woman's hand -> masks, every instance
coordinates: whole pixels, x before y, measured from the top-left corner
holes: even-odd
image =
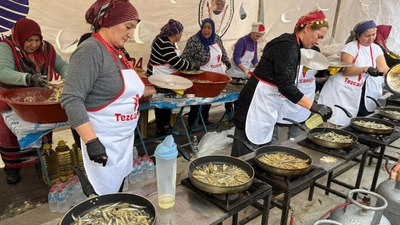
[[[399,158],[398,162],[393,168],[390,174],[390,178],[391,180],[395,180],[400,181],[400,172],[399,174],[400,168],[400,160]]]
[[[106,164],[108,159],[107,153],[106,155],[106,150],[104,146],[100,141],[99,138],[96,137],[95,139],[91,140],[86,143],[87,152],[90,160],[103,165],[103,168]]]
[[[152,95],[156,93],[156,91],[155,86],[149,85],[147,86],[145,86],[145,88],[144,92],[143,97],[147,97]]]
[[[25,80],[26,78],[26,83],[28,86],[43,87],[47,86],[48,84],[47,75],[37,74],[27,74]]]

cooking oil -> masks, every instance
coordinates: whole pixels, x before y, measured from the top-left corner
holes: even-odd
[[[175,199],[173,195],[171,194],[165,194],[158,196],[158,199],[159,207],[165,209],[172,207],[175,205]]]

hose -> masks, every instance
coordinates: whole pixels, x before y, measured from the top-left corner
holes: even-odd
[[[335,207],[329,210],[325,213],[318,219],[322,220],[323,219],[334,211],[338,209],[346,206],[352,204],[352,202],[350,201],[348,202],[346,202]]]

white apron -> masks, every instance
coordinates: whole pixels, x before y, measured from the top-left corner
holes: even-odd
[[[327,105],[331,107],[333,111],[332,117],[327,121],[336,125],[344,126],[349,124],[350,120],[342,110],[333,106],[336,104],[341,106],[348,110],[354,117],[357,116],[358,111],[362,93],[362,87],[366,79],[369,75],[365,73],[354,76],[344,76],[342,72],[339,72],[328,79],[321,91],[318,103]],[[358,58],[358,52],[353,61],[354,66],[374,66],[374,59],[372,54],[372,50],[370,50],[370,59],[362,59]],[[358,45],[358,51],[360,48],[359,43]]]
[[[242,71],[240,69],[236,64],[233,59],[233,55],[230,61],[231,65],[231,68],[225,72],[231,77],[238,78],[247,78],[248,75],[246,74]],[[241,58],[241,64],[249,71],[251,71],[252,60],[253,60],[255,53],[256,49],[254,47],[255,51],[254,52],[248,51],[246,45],[246,50],[244,54]]]
[[[199,68],[204,71],[209,71],[214,72],[221,73],[225,74],[223,64],[221,60],[222,58],[222,50],[218,43],[214,43],[216,44],[210,45],[210,57],[208,62],[204,65]]]
[[[167,75],[172,74],[178,71],[176,69],[169,64],[170,63],[164,63],[166,64],[158,65],[153,65],[153,75]],[[175,51],[176,52],[178,56],[180,56],[180,52],[177,48]]]
[[[376,106],[376,104],[370,99],[366,97],[369,96],[370,96],[377,100],[382,97],[383,93],[383,86],[384,80],[383,76],[376,77],[370,76],[366,79],[366,87],[364,99],[366,109],[370,112],[372,112],[375,110]]]
[[[82,145],[83,158],[84,166],[90,182],[93,186],[97,194],[101,195],[113,193],[117,193],[124,179],[133,169],[133,155],[134,131],[136,127],[138,118],[139,98],[143,95],[144,89],[144,85],[139,76],[134,70],[121,70],[121,74],[124,82],[124,88],[122,92],[114,101],[102,108],[96,111],[92,111],[88,112],[90,122],[97,136],[105,147],[108,158],[107,163],[105,167],[90,160],[87,153],[86,145]]]
[[[274,127],[277,121],[278,115],[278,110],[282,105],[286,98],[279,92],[277,86],[273,84],[263,81],[259,80],[251,103],[248,112],[246,119],[245,132],[249,140],[253,143],[258,145],[265,144],[271,141]]]
[[[292,124],[291,122],[281,119],[284,118],[289,118],[301,123],[308,119],[311,113],[311,111],[297,104],[291,102],[290,100],[286,99],[283,104],[279,111],[278,123],[287,124]],[[312,101],[314,100],[315,94],[316,85],[315,80],[315,74],[319,71],[308,69],[306,72],[301,64],[300,66],[299,75],[297,81],[297,88],[306,96]]]

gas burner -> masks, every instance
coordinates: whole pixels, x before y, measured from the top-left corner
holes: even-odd
[[[323,147],[312,142],[307,138],[306,138],[296,143],[302,146],[304,146],[323,153],[347,160],[353,158],[358,155],[364,150],[368,147],[357,142],[352,149],[335,149],[324,147]]]
[[[193,186],[189,178],[181,180],[181,183],[198,194],[212,203],[216,205],[226,211],[229,211],[235,208],[249,205],[249,203],[263,199],[271,195],[272,187],[268,184],[259,180],[254,178],[252,184],[247,191],[242,192],[234,194],[211,194],[203,191]]]
[[[230,202],[235,200],[239,198],[240,196],[240,194],[236,193],[234,194],[213,194],[215,198],[216,198],[222,201],[228,201]]]
[[[370,147],[376,147],[383,146],[387,145],[400,138],[400,132],[396,127],[391,135],[376,135],[372,134],[364,133],[354,130],[351,126],[348,126],[341,129],[351,132],[357,136],[359,142],[366,145]]]
[[[371,116],[371,117],[385,120],[390,122],[396,125],[396,126],[400,126],[400,121],[396,120],[393,120],[385,117],[377,113],[376,113]]]
[[[400,106],[400,96],[394,95],[389,97],[386,100],[386,106]]]

